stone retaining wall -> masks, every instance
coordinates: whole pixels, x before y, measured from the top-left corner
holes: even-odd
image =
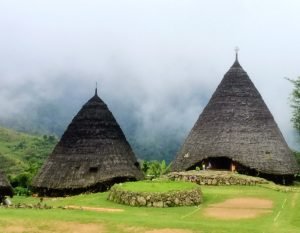
[[[196,183],[200,185],[250,185],[265,184],[269,182],[265,180],[265,179],[257,177],[253,177],[244,175],[237,174],[229,171],[213,171],[209,170],[205,171],[200,170],[202,171],[195,171],[177,172],[173,172],[168,174],[167,177],[169,180],[178,181],[188,181]]]
[[[123,190],[119,185],[114,185],[111,189],[109,193],[108,200],[110,200],[122,204],[133,206],[156,207],[165,207],[186,206],[199,205],[202,201],[202,193],[200,187],[191,190],[179,191],[174,191],[163,193],[154,193],[138,192],[134,192]]]

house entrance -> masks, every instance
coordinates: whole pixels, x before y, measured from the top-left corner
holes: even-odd
[[[203,160],[203,164],[204,163],[206,168],[208,169],[217,170],[231,170],[232,162],[232,160],[226,157],[212,157],[214,158],[210,158]]]
[[[187,170],[193,170],[197,167],[207,170],[220,170],[235,171],[236,169],[236,163],[231,160],[230,158],[224,157],[212,157],[203,160],[195,165],[189,169]]]

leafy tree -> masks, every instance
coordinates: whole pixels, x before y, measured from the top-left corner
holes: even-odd
[[[149,162],[145,160],[141,162],[140,161],[141,167],[141,169],[146,176],[148,169],[149,171]]]
[[[167,165],[165,161],[166,160],[162,160],[161,162],[156,160],[148,161],[145,160],[141,162],[141,169],[144,173],[146,177],[156,178],[167,173],[169,171],[170,165]]]
[[[293,109],[292,121],[295,129],[297,130],[300,135],[300,77],[299,77],[295,80],[288,79],[294,86],[291,97],[291,106]],[[295,150],[294,154],[298,162],[298,163],[300,167],[300,152],[296,152]],[[299,179],[299,174],[297,177],[298,181]]]
[[[30,186],[31,179],[31,177],[32,179],[31,174],[30,174],[26,172],[27,173],[22,173],[12,178],[10,182],[13,187],[19,187],[28,188],[29,184]]]
[[[291,106],[293,109],[292,121],[295,129],[300,133],[300,78],[299,76],[296,80],[288,79],[294,86],[291,96]]]
[[[294,154],[297,160],[299,165],[300,165],[300,152],[294,151]]]

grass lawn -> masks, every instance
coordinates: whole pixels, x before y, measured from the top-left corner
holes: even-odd
[[[148,192],[152,193],[155,192],[159,193],[163,192],[178,191],[191,190],[196,188],[199,187],[197,184],[189,182],[177,181],[169,181],[161,180],[163,181],[157,180],[159,181],[146,181],[130,182],[118,184],[118,186],[122,187],[123,190],[127,190],[133,192]]]
[[[74,210],[52,209],[48,210],[26,209],[0,209],[0,232],[86,232],[129,233],[134,232],[138,233],[143,232],[173,232],[184,233],[199,232],[204,233],[208,232],[221,233],[263,233],[295,233],[300,232],[300,193],[287,192],[289,193],[275,191],[270,189],[254,186],[221,186],[217,187],[209,186],[202,186],[204,201],[199,207],[148,208],[144,207],[131,207],[114,203],[107,200],[108,193],[102,193],[76,196],[64,198],[58,198],[44,199],[44,203],[53,207],[73,205],[89,207],[115,208],[125,210],[122,212],[104,212],[84,210]],[[205,213],[206,208],[215,203],[219,203],[231,198],[241,198],[246,197],[268,199],[273,201],[273,207],[269,213],[251,219],[235,220],[223,220],[206,216]],[[15,203],[35,203],[39,202],[39,198],[27,197],[15,197],[11,200]],[[160,231],[157,229],[166,229]],[[173,231],[169,229],[178,229]]]

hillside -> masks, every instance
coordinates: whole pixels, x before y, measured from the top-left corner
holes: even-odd
[[[28,173],[32,174],[36,172],[50,152],[52,151],[54,147],[57,142],[56,138],[52,136],[38,136],[30,135],[23,133],[17,132],[13,130],[0,127],[0,169],[4,171],[7,176],[11,179],[16,176],[21,174]]]

